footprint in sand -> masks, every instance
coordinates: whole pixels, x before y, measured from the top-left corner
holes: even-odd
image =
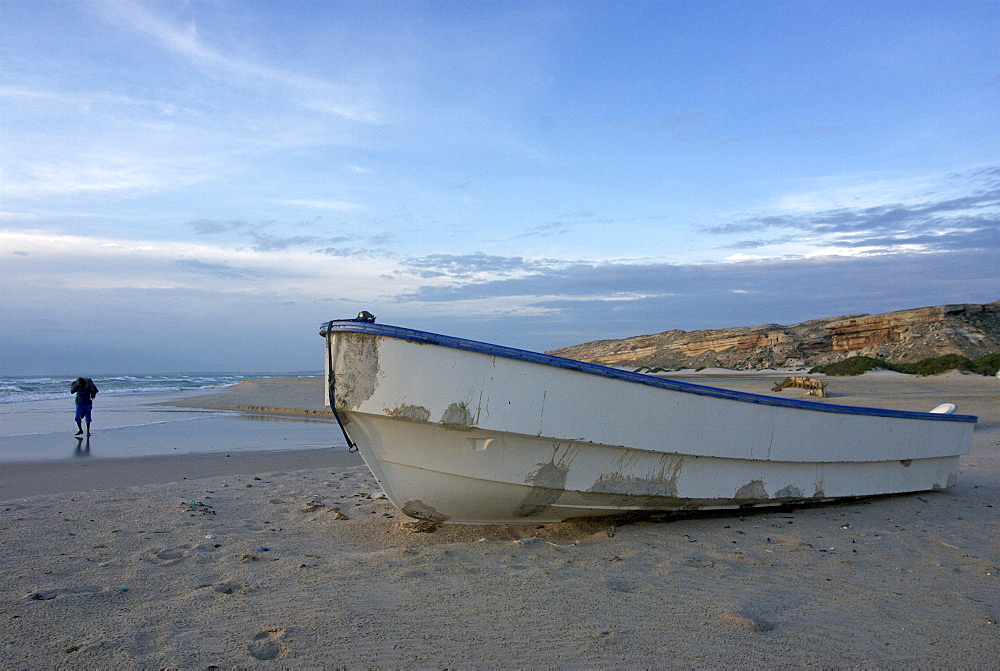
[[[214,591],[220,594],[232,595],[233,594],[244,594],[251,590],[250,586],[234,582],[222,582],[213,586]]]
[[[634,581],[615,577],[606,578],[606,587],[612,591],[626,593],[631,593],[637,590],[638,586]]]
[[[79,587],[57,588],[41,590],[35,592],[27,596],[29,601],[46,601],[55,599],[64,596],[88,596],[100,594],[102,589],[96,586],[81,586]]]
[[[180,561],[187,556],[191,548],[190,546],[186,547],[183,546],[175,548],[156,549],[152,550],[146,555],[146,559],[155,564],[166,565],[172,564]]]
[[[721,617],[722,621],[730,625],[742,628],[754,632],[767,632],[773,630],[775,627],[774,623],[756,615],[750,615],[735,611],[725,612]]]
[[[285,634],[285,629],[270,629],[257,634],[253,638],[248,647],[248,653],[256,659],[263,661],[273,660],[285,655],[288,651],[288,647],[280,640]]]
[[[197,553],[201,556],[208,556],[203,553],[209,553],[215,551],[219,546],[207,543],[201,543],[197,544],[187,544],[172,548],[152,549],[146,553],[145,558],[152,563],[162,565],[169,565],[180,561],[189,556],[193,553]]]

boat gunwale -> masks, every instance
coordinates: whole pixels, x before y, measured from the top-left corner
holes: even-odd
[[[821,403],[816,401],[782,398],[726,389],[649,375],[527,350],[440,334],[356,319],[323,321],[319,335],[327,338],[335,332],[359,333],[394,338],[422,344],[434,345],[576,371],[622,381],[641,384],[679,392],[756,404],[832,413],[920,420],[977,423],[978,417],[971,415],[947,414]]]

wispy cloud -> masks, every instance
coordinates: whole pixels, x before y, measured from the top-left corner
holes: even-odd
[[[467,279],[486,276],[503,276],[528,270],[537,270],[541,264],[526,262],[522,257],[507,257],[477,253],[460,255],[454,254],[433,254],[417,257],[409,257],[403,260],[403,265],[414,270],[423,278],[434,278],[445,277],[455,279]]]
[[[987,169],[968,177],[980,182],[963,194],[939,193],[934,197],[859,207],[841,207],[825,210],[751,216],[712,226],[701,227],[701,232],[722,238],[754,235],[721,245],[722,249],[759,249],[795,244],[801,254],[819,256],[833,253],[874,255],[907,252],[943,252],[969,250],[996,249],[1000,238],[1000,182],[994,169]]]
[[[237,238],[245,238],[251,240],[254,251],[267,252],[296,249],[330,254],[335,249],[342,250],[341,246],[349,243],[357,245],[365,243],[377,246],[385,243],[377,238],[353,235],[288,235],[286,227],[273,222],[259,222],[255,223],[238,220],[199,220],[188,223],[190,227],[197,235],[210,236],[234,233]],[[303,226],[312,227],[311,223]]]
[[[262,50],[237,50],[217,25],[199,29],[213,13],[200,13],[183,6],[110,1],[91,4],[107,25],[120,31],[121,42],[108,46],[125,54],[134,42],[145,42],[133,76],[122,77],[120,66],[87,50],[76,59],[40,54],[20,61],[0,78],[0,104],[4,105],[5,128],[0,131],[5,150],[0,153],[0,193],[9,198],[27,199],[88,194],[130,197],[243,179],[250,165],[302,147],[350,144],[378,121],[374,77],[348,82],[274,65]],[[306,193],[295,206],[344,212],[353,210],[356,204],[311,198]]]
[[[117,323],[142,310],[153,300],[148,292],[167,292],[176,295],[198,295],[198,302],[190,304],[187,319],[218,320],[202,311],[232,312],[239,305],[269,301],[301,306],[302,314],[315,319],[315,304],[341,300],[368,305],[392,300],[403,286],[413,286],[417,278],[389,257],[349,255],[332,264],[328,256],[306,249],[259,250],[199,243],[57,235],[43,231],[16,231],[0,229],[0,266],[5,276],[6,295],[2,301],[6,316],[17,310],[30,312],[39,292],[47,296],[48,305],[79,302],[103,306],[103,321]]]
[[[358,122],[371,123],[378,121],[378,115],[357,91],[346,86],[225,54],[206,44],[200,36],[196,23],[192,21],[182,25],[173,23],[137,4],[117,2],[103,5],[108,14],[136,30],[150,35],[165,48],[186,59],[194,66],[225,79],[228,84],[238,86],[266,84],[280,86],[296,93],[295,100],[312,110]]]
[[[174,262],[175,266],[183,271],[207,275],[214,277],[230,279],[251,280],[260,279],[264,276],[260,272],[249,269],[237,268],[225,263],[209,263],[195,259],[183,259]]]
[[[517,301],[525,311],[542,310],[557,324],[573,323],[582,332],[629,335],[670,330],[743,326],[755,322],[754,315],[765,313],[773,320],[788,323],[861,311],[878,312],[953,302],[987,302],[1000,298],[1000,270],[991,251],[964,253],[960,265],[951,254],[905,254],[858,258],[842,257],[688,265],[654,264],[581,264],[544,270],[524,276],[463,285],[427,286],[399,297],[410,304],[445,305],[453,312],[466,303],[482,308],[492,303],[507,305]]]

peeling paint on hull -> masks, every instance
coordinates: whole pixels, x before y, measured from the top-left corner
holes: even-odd
[[[959,457],[914,460],[907,468],[895,461],[866,464],[870,476],[859,479],[856,464],[781,463],[670,455],[674,468],[663,470],[663,455],[611,446],[558,442],[539,437],[503,435],[447,428],[433,423],[416,423],[389,417],[349,413],[348,429],[362,447],[362,455],[391,502],[413,518],[450,523],[503,523],[556,522],[574,518],[628,513],[736,509],[913,491],[913,472],[923,478],[916,491],[935,489],[935,482],[955,482]],[[602,470],[610,464],[623,462],[631,464],[625,471],[610,474]],[[878,492],[871,492],[869,478],[881,483]],[[573,459],[558,461],[570,451]]]
[[[678,383],[677,390],[611,373],[575,370],[503,351],[499,355],[392,335],[330,331],[328,378],[340,418],[391,502],[411,517],[438,523],[487,523],[546,522],[623,513],[736,508],[938,489],[956,484],[959,456],[969,450],[974,418],[945,422],[938,416],[871,409],[838,409],[814,403],[778,401]]]

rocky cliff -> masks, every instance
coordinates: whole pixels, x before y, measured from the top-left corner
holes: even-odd
[[[854,356],[864,355],[896,362],[914,362],[931,357],[956,354],[972,359],[1000,351],[1000,300],[987,304],[963,304],[920,308],[876,315],[861,314],[814,320],[788,326],[769,324],[748,327],[693,331],[675,330],[617,340],[601,340],[552,351],[559,356],[613,366],[633,368],[645,367],[671,369],[713,367],[736,369],[797,368],[828,364]]]

